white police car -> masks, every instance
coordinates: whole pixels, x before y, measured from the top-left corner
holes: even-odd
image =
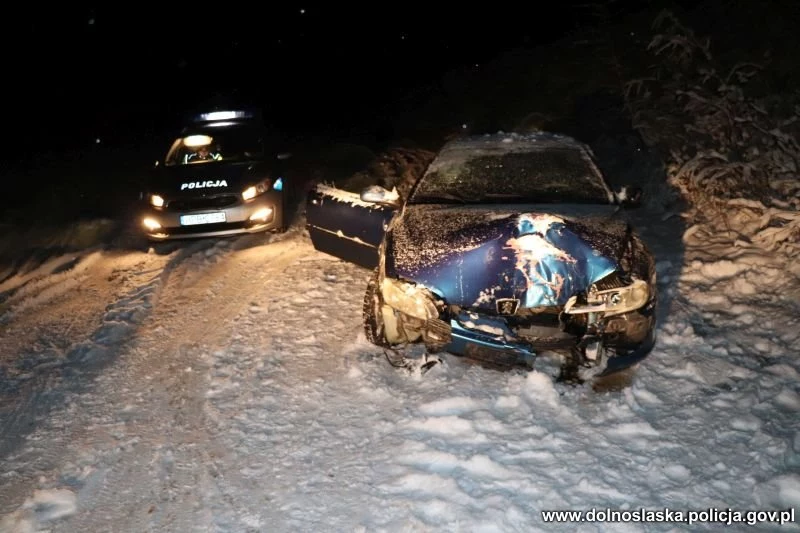
[[[286,206],[288,199],[285,160],[289,155],[280,153],[270,139],[274,137],[267,129],[257,112],[235,110],[204,113],[195,117],[191,125],[187,126],[173,142],[164,159],[157,162],[141,198],[145,203],[140,219],[142,232],[151,240],[220,236],[267,231],[284,231],[287,225]]]

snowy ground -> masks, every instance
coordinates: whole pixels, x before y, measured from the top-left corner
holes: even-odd
[[[104,247],[50,259],[29,272],[3,273],[0,291],[0,531],[606,531],[609,523],[544,523],[541,510],[787,510],[800,505],[800,266],[757,250],[718,244],[701,230],[684,234],[676,216],[663,222],[644,211],[636,214],[658,256],[662,302],[658,346],[626,387],[602,391],[553,383],[558,367],[544,358],[537,372],[495,372],[450,357],[422,377],[397,371],[362,337],[360,311],[368,272],[314,251],[299,222],[286,235],[193,241],[144,253]],[[618,531],[705,530],[710,524],[661,523],[615,523]],[[775,523],[763,523],[759,529],[775,530]]]

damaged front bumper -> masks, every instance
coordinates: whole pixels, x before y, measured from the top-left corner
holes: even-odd
[[[517,310],[514,315],[496,315],[476,310],[448,306],[426,288],[411,283],[383,278],[381,286],[383,320],[388,342],[394,345],[423,342],[430,353],[447,352],[462,356],[490,367],[505,368],[522,366],[532,370],[538,353],[555,352],[566,356],[568,362],[585,368],[591,377],[601,377],[633,366],[646,357],[655,343],[655,299],[640,299],[634,302],[629,298],[618,297],[622,290],[592,296],[588,303],[571,301],[563,308]],[[601,297],[615,304],[601,308],[598,303]],[[639,283],[631,286],[638,290],[644,290]],[[627,303],[642,306],[633,309]]]
[[[547,336],[533,339],[520,337],[510,330],[505,319],[501,317],[488,317],[484,315],[482,319],[485,324],[492,324],[503,332],[493,333],[465,326],[462,319],[450,318],[450,342],[443,350],[448,352],[486,363],[490,366],[508,367],[522,366],[532,369],[539,353],[552,352],[567,354],[588,337],[562,335],[558,336]],[[647,357],[656,343],[654,306],[650,306],[608,319],[616,328],[598,338],[606,351],[606,360],[602,362],[603,366],[593,377],[602,377],[632,367]]]
[[[504,367],[513,366],[524,366],[532,369],[537,355],[530,344],[522,342],[507,341],[505,337],[463,327],[457,319],[453,318],[450,322],[451,331],[450,342],[444,350],[451,353],[483,362],[492,366],[496,365]]]

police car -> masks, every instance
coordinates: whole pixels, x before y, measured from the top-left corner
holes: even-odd
[[[180,238],[221,236],[266,231],[284,231],[289,221],[286,214],[287,190],[285,161],[289,154],[278,152],[274,143],[270,142],[271,136],[257,112],[236,110],[210,112],[197,115],[173,142],[164,159],[157,162],[145,191],[140,195],[145,204],[140,220],[142,230],[148,239],[157,241]]]

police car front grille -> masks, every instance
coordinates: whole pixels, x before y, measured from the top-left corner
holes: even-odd
[[[224,208],[236,204],[239,200],[239,196],[232,194],[220,195],[208,197],[189,198],[170,201],[166,206],[168,210],[175,211],[187,211],[201,209],[215,209]]]
[[[227,231],[247,228],[250,224],[246,221],[240,222],[224,223],[184,226],[172,228],[168,228],[168,233],[173,236],[186,235],[190,235],[198,233],[210,233],[220,231]]]

